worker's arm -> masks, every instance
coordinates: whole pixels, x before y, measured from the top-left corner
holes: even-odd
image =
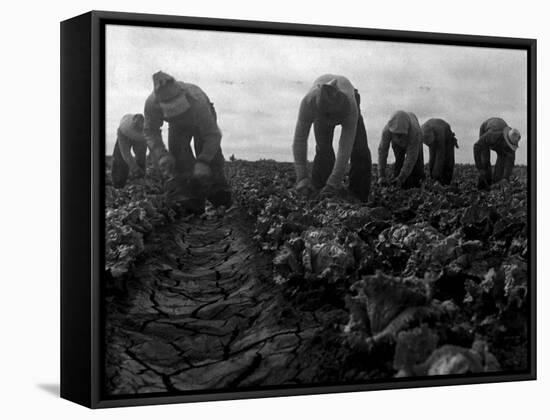
[[[144,135],[147,145],[156,164],[158,164],[158,160],[163,156],[167,155],[168,152],[162,140],[161,128],[163,124],[163,117],[161,108],[156,103],[152,95],[146,100],[144,112],[144,130],[143,128]]]
[[[216,115],[212,104],[207,100],[198,102],[195,106],[197,107],[195,111],[197,116],[197,122],[201,138],[203,142],[203,146],[201,151],[197,158],[198,161],[209,165],[216,155],[220,150],[222,133],[217,124]]]
[[[479,176],[478,187],[483,188],[490,186],[492,176],[491,172],[490,157],[490,151],[489,142],[486,134],[482,135],[474,145],[473,149],[474,153],[474,159],[475,165],[479,172]]]
[[[398,181],[402,183],[409,177],[413,170],[415,166],[421,150],[422,139],[422,135],[421,131],[411,126],[409,133],[409,140],[408,145],[406,151],[406,156],[402,167],[400,173],[397,178]]]
[[[130,139],[121,133],[119,128],[117,135],[117,141],[121,155],[123,159],[126,163],[130,169],[136,168],[137,164],[135,159],[131,152],[131,143]]]
[[[382,134],[378,149],[378,175],[380,181],[386,178],[386,171],[387,159],[391,142],[391,134],[387,126],[383,130]]]
[[[313,123],[313,114],[310,108],[309,102],[306,96],[301,102],[293,142],[293,151],[297,181],[298,183],[303,179],[308,178],[307,161],[307,154],[308,138],[312,123]]]
[[[508,180],[512,174],[515,162],[515,158],[516,152],[514,151],[515,152],[508,153],[505,158],[503,173],[503,179]]]
[[[435,152],[435,160],[431,174],[433,180],[441,180],[443,176],[443,172],[445,168],[445,148],[450,146],[443,139],[439,138],[433,143],[431,147],[433,147]]]
[[[347,167],[347,163],[349,162],[355,139],[357,127],[358,113],[357,107],[353,105],[352,111],[343,122],[335,163],[332,172],[327,181],[328,185],[338,188],[340,187]]]

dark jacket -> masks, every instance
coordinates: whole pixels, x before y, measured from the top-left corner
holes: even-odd
[[[144,126],[144,134],[150,149],[157,157],[166,153],[166,148],[162,140],[161,128],[165,120],[170,125],[176,124],[180,130],[186,130],[200,137],[202,141],[202,150],[196,159],[205,163],[210,163],[220,150],[221,138],[222,135],[216,121],[216,116],[211,102],[206,94],[197,86],[192,84],[181,82],[177,82],[182,89],[185,96],[190,105],[189,109],[185,112],[169,120],[164,118],[162,110],[153,92],[146,100],[144,114],[145,119]]]
[[[405,153],[403,164],[397,177],[401,183],[405,182],[413,172],[420,159],[423,163],[422,136],[422,130],[415,114],[410,112],[401,111],[397,111],[390,119],[383,130],[378,152],[378,165],[379,177],[384,178],[387,163],[387,159],[390,145],[395,149],[403,150]],[[392,140],[392,133],[406,134],[403,144],[398,144]]]
[[[451,182],[454,169],[455,159],[455,148],[458,148],[457,140],[454,133],[448,123],[442,119],[436,118],[427,120],[422,126],[423,136],[423,142],[429,149],[429,169],[432,180],[438,181],[446,185]]]
[[[508,146],[504,138],[504,129],[509,125],[501,118],[494,117],[487,120],[481,124],[479,132],[479,138],[474,145],[474,158],[476,166],[480,174],[479,187],[485,187],[489,185],[493,182],[497,182],[503,179],[509,179],[513,169],[515,161],[515,151]],[[491,150],[497,153],[494,175],[491,171],[490,152]]]

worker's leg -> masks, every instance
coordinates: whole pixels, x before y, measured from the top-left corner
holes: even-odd
[[[232,197],[231,188],[227,180],[225,172],[225,159],[220,146],[209,165],[212,172],[212,178],[208,180],[198,187],[203,195],[215,206],[217,207],[222,205],[228,207],[232,205]],[[194,147],[196,156],[200,155],[204,146],[204,142],[200,136],[201,135],[194,135]],[[215,119],[217,119],[217,115],[213,104],[210,105],[211,111]]]
[[[430,176],[433,180],[435,180],[434,175],[434,171],[435,163],[437,155],[437,151],[436,146],[432,144],[429,148],[429,165],[428,163]]]
[[[190,144],[193,133],[185,127],[178,126],[177,124],[170,124],[169,130],[168,141],[169,150],[176,162],[174,178],[168,181],[167,186],[167,192],[170,199],[178,204],[187,211],[199,214],[204,212],[205,201],[204,197],[193,183],[192,176],[195,160]]]
[[[475,142],[474,147],[474,157],[475,165],[479,172],[478,188],[483,189],[488,187],[492,183],[492,179],[490,159],[490,149]]]
[[[398,146],[395,146],[392,142],[392,149],[394,153],[395,160],[394,167],[394,177],[396,177],[400,174],[405,158],[406,152],[405,154],[405,149],[402,148]]]
[[[362,201],[367,201],[370,191],[372,175],[372,163],[371,154],[368,146],[368,142],[366,130],[362,116],[360,114],[358,121],[356,135],[351,155],[350,163],[349,184],[350,191],[358,198]]]
[[[408,177],[403,184],[403,188],[416,188],[420,187],[421,183],[425,177],[424,167],[423,150],[423,145],[421,142],[419,145],[419,151],[416,163],[411,173]]]
[[[454,172],[455,160],[455,140],[454,135],[451,134],[447,139],[445,143],[444,164],[444,168],[441,181],[443,185],[449,185],[452,181],[453,176]]]
[[[195,156],[194,156],[190,145],[193,134],[188,128],[179,126],[174,123],[170,123],[168,134],[168,147],[169,151],[175,160],[175,175],[191,175],[195,161]]]
[[[316,143],[316,154],[313,162],[312,177],[312,182],[315,187],[319,189],[324,187],[328,178],[332,172],[335,161],[335,156],[332,143],[334,132],[334,125],[329,124],[317,121],[314,124],[314,131]]]
[[[114,148],[112,160],[111,175],[112,183],[115,188],[123,188],[126,184],[129,174],[129,166],[124,160],[120,151],[118,138]]]
[[[134,153],[137,165],[145,172],[146,168],[146,159],[147,147],[146,143],[134,142],[132,146],[132,149]]]
[[[515,151],[505,154],[505,160],[503,166],[503,179],[509,180],[509,179],[512,174],[515,162]]]
[[[212,172],[212,178],[196,186],[200,193],[206,197],[215,207],[222,205],[228,207],[232,205],[232,197],[231,188],[227,180],[225,172],[225,160],[220,147],[209,165]],[[194,142],[195,152],[198,156],[200,154],[203,146],[203,140],[198,136],[194,136]]]

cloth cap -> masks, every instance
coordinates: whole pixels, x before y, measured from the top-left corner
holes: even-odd
[[[155,97],[159,104],[162,110],[164,118],[170,118],[182,114],[187,111],[190,107],[182,87],[172,76],[166,73],[159,71],[153,75],[154,93]]]
[[[337,79],[333,79],[328,82],[317,86],[318,89],[316,99],[317,110],[323,115],[330,115],[336,118],[341,118],[348,115],[351,111],[351,107],[345,93],[340,90],[337,84]]]
[[[519,146],[519,142],[521,138],[521,135],[519,131],[510,127],[505,127],[503,131],[503,136],[507,144],[513,151],[517,150]]]
[[[406,112],[402,111],[397,111],[391,118],[388,123],[388,128],[391,133],[396,134],[408,134],[410,125],[410,120],[409,116]]]

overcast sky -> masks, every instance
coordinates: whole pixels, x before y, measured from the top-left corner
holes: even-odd
[[[106,31],[106,122],[107,154],[112,153],[120,118],[127,113],[142,113],[145,100],[152,90],[152,74],[159,70],[172,74],[176,79],[200,86],[215,104],[219,125],[223,133],[222,148],[227,159],[232,153],[238,158],[253,160],[264,158],[292,162],[291,144],[300,101],[318,76],[328,73],[346,75],[360,92],[362,113],[366,123],[369,145],[375,162],[382,129],[393,112],[400,109],[416,113],[421,123],[432,117],[447,119],[456,135],[460,146],[455,157],[458,163],[473,163],[472,145],[477,139],[480,125],[487,117],[500,116],[523,134],[517,156],[516,163],[526,164],[527,158],[527,55],[525,51],[512,50],[303,37],[108,25]],[[309,158],[314,156],[313,130],[310,131]],[[336,149],[339,133],[337,129],[334,142]]]

